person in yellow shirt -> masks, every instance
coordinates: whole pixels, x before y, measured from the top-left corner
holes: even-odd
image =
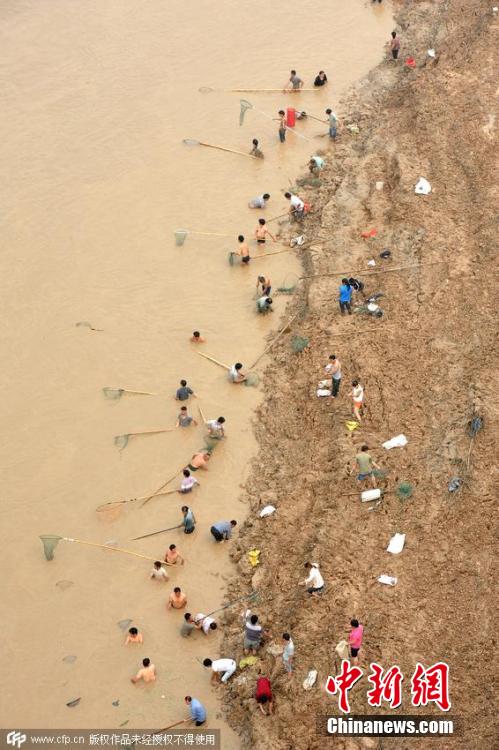
[[[126,645],[130,643],[134,643],[143,644],[143,637],[136,627],[132,627],[128,630],[128,634],[126,639],[125,644]]]
[[[142,680],[146,683],[150,682],[154,682],[156,679],[155,665],[151,663],[149,658],[144,658],[142,661],[143,666],[131,680],[134,684]]]

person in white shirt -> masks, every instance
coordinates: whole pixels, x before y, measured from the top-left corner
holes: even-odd
[[[195,614],[195,627],[198,629],[202,629],[205,635],[209,635],[210,632],[217,629],[217,624],[214,618],[207,616],[202,613]]]
[[[199,484],[198,480],[191,476],[191,472],[187,469],[184,469],[183,472],[184,479],[182,480],[179,491],[181,494],[185,494],[191,492],[194,487]]]
[[[289,212],[292,218],[300,220],[302,217],[303,219],[305,205],[303,201],[297,196],[290,193],[286,191],[285,196],[290,202],[290,210]]]
[[[264,209],[268,200],[270,199],[270,194],[265,193],[250,200],[248,204],[249,208],[260,209]]]
[[[204,658],[203,665],[208,668],[212,669],[211,683],[221,682],[225,684],[235,672],[237,667],[236,663],[233,659],[223,658],[213,661],[208,658]]]
[[[152,571],[151,569],[150,578],[153,579],[163,581],[167,581],[169,577],[166,571],[163,567],[161,561],[155,561],[154,564]]]
[[[230,368],[229,373],[229,379],[234,383],[240,383],[246,380],[246,375],[242,371],[243,363],[237,362]]]
[[[332,392],[331,394],[333,398],[337,397],[340,387],[342,374],[341,373],[341,364],[337,356],[333,354],[329,356],[329,363],[325,367],[325,373],[331,378],[332,382]]]
[[[291,676],[293,669],[293,661],[295,650],[293,641],[289,633],[285,632],[282,637],[284,642],[284,648],[282,656],[284,667],[288,675]]]
[[[324,587],[324,580],[321,574],[317,563],[306,562],[304,566],[309,572],[308,578],[299,582],[299,585],[308,585],[307,592],[311,595],[316,595],[321,592]]]
[[[362,422],[360,412],[363,407],[364,401],[364,390],[363,386],[358,383],[357,379],[352,382],[352,390],[350,393],[353,403],[353,414],[356,420],[360,423]]]
[[[225,436],[224,429],[225,418],[223,416],[216,419],[206,421],[206,424],[210,437],[218,439],[221,439]]]

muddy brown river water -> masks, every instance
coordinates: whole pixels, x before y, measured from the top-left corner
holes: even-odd
[[[1,275],[3,382],[1,449],[3,504],[3,573],[2,726],[39,727],[161,727],[186,715],[182,697],[189,692],[207,704],[211,727],[223,727],[223,748],[237,748],[237,738],[221,719],[218,700],[198,659],[219,654],[217,633],[180,640],[181,612],[166,612],[165,603],[173,585],[180,585],[188,594],[188,611],[205,613],[220,605],[231,570],[225,545],[214,546],[208,532],[212,522],[224,518],[245,519],[245,507],[238,502],[239,488],[256,447],[251,428],[251,414],[260,397],[259,389],[230,386],[220,368],[200,357],[188,338],[195,327],[208,339],[202,350],[224,361],[251,363],[264,348],[267,332],[277,328],[287,297],[276,297],[274,316],[256,317],[254,297],[256,275],[261,269],[277,286],[300,269],[291,252],[252,262],[251,268],[231,267],[226,260],[239,232],[251,236],[260,213],[247,209],[247,199],[266,191],[272,195],[266,214],[272,217],[287,209],[282,193],[318,147],[328,147],[327,139],[314,139],[325,127],[311,120],[296,127],[310,141],[289,135],[284,146],[278,143],[276,124],[254,110],[247,113],[243,127],[238,122],[241,95],[270,116],[291,103],[319,116],[380,59],[392,25],[390,6],[356,0],[251,2],[92,0],[4,0],[0,9],[2,58],[1,82],[2,236]],[[203,444],[201,427],[134,439],[121,454],[112,443],[116,434],[172,426],[179,411],[172,395],[184,376],[199,397],[188,404],[196,417],[199,403],[208,417],[226,416],[228,440],[218,448],[196,494],[188,497],[199,522],[194,536],[174,532],[131,543],[131,537],[178,523],[183,498],[177,495],[154,499],[144,508],[132,503],[117,519],[99,517],[94,508],[108,499],[133,497],[153,491]],[[164,585],[148,580],[150,564],[137,558],[61,542],[51,563],[44,560],[38,534],[50,533],[103,543],[110,541],[158,559],[173,541],[187,560]],[[322,90],[292,97],[279,94],[199,93],[201,85],[222,89],[281,87],[294,66],[309,87],[318,69],[325,68],[330,84]],[[266,159],[262,162],[181,142],[187,136],[248,152],[252,137],[259,137]],[[151,658],[159,671],[156,684],[133,686],[129,680],[145,655]],[[130,618],[144,634],[144,646],[126,647],[117,621]],[[109,384],[157,393],[106,401],[101,388]],[[230,237],[189,236],[181,248],[174,244],[175,229],[227,233]],[[89,320],[101,333],[74,325]],[[80,696],[80,705],[68,709],[65,703]]]

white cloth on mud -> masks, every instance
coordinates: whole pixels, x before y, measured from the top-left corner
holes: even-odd
[[[272,505],[267,505],[260,511],[259,516],[262,518],[272,515],[276,510],[276,508]]]
[[[430,194],[432,190],[431,185],[424,177],[420,177],[420,178],[415,187],[414,192],[419,195],[426,195]]]
[[[403,447],[409,442],[404,434],[400,434],[383,443],[381,446],[387,450],[397,447]]]
[[[317,396],[320,397],[324,397],[331,396],[331,391],[327,389],[321,388],[320,387],[317,391]]]
[[[384,574],[378,577],[377,581],[383,584],[392,586],[396,585],[397,581],[397,578]]]
[[[405,540],[406,534],[396,533],[390,540],[387,548],[387,552],[394,554],[399,554],[403,549],[405,544]]]
[[[310,690],[314,685],[316,681],[317,677],[317,670],[310,670],[306,678],[303,683],[303,689],[306,690]]]

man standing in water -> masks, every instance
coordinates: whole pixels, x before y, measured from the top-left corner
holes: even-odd
[[[249,246],[245,239],[243,235],[239,235],[238,238],[239,245],[238,248],[238,253],[241,257],[242,264],[248,265],[250,261],[250,251]]]
[[[326,109],[326,114],[328,115],[329,125],[329,135],[331,139],[335,140],[337,136],[337,132],[338,120],[337,116],[330,108]]]
[[[259,146],[259,142],[257,139],[253,139],[252,142],[252,148],[250,152],[250,155],[254,156],[257,158],[264,159],[264,155],[262,151],[260,150]]]
[[[190,534],[194,532],[196,520],[192,511],[188,506],[182,506],[181,510],[183,514],[183,518],[181,526],[183,526],[185,534]]]
[[[255,231],[255,237],[258,244],[261,245],[265,244],[267,235],[276,243],[276,237],[270,232],[266,226],[266,221],[263,217],[258,220],[258,225]]]
[[[225,437],[224,426],[226,419],[222,416],[215,419],[206,421],[206,425],[208,429],[208,433],[211,438],[221,439]]]
[[[286,126],[287,128],[286,116],[284,110],[279,110],[278,114],[279,116],[279,130],[278,130],[280,142],[284,143],[286,139]]]
[[[290,77],[288,81],[283,90],[284,92],[288,90],[295,92],[299,91],[303,86],[303,81],[297,74],[296,70],[290,70]]]
[[[191,472],[195,472],[199,469],[208,470],[208,461],[210,460],[211,456],[210,452],[206,450],[201,450],[193,455],[190,462],[187,467]]]
[[[271,281],[270,277],[266,277],[261,275],[257,279],[257,290],[261,290],[261,294],[264,296],[270,296],[271,292]]]

